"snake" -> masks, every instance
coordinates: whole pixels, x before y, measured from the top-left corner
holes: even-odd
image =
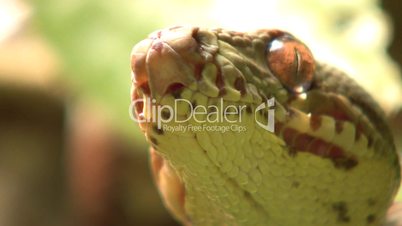
[[[400,184],[400,166],[395,145],[383,111],[370,95],[345,73],[328,64],[317,61],[306,44],[288,32],[275,29],[264,29],[248,32],[241,32],[217,28],[208,28],[177,26],[155,31],[134,46],[131,55],[131,107],[134,117],[150,146],[150,165],[163,202],[172,215],[183,225],[214,226],[341,226],[383,225],[387,210],[392,203]]]

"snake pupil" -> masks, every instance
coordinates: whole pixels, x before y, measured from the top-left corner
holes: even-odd
[[[295,93],[304,93],[311,85],[315,68],[314,59],[309,49],[302,43],[290,35],[285,33],[277,37],[270,41],[267,48],[266,57],[268,66],[271,71],[287,89]]]

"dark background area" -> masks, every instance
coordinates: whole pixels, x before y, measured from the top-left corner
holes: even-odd
[[[402,65],[402,12],[402,3],[397,0],[383,0],[381,3],[384,9],[389,15],[392,20],[393,26],[393,36],[391,44],[388,49],[389,54],[395,59],[399,65]]]

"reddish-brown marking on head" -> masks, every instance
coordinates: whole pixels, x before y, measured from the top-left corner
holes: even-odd
[[[321,126],[322,122],[322,119],[320,115],[312,114],[311,113],[310,122],[310,126],[313,131],[314,131],[318,130]]]
[[[236,90],[240,91],[241,95],[244,95],[246,92],[245,82],[243,78],[242,77],[238,77],[235,81],[234,85],[235,89],[238,89]]]
[[[222,73],[219,66],[217,66],[218,70],[217,71],[216,81],[215,81],[217,88],[221,91],[224,87],[224,81]]]
[[[282,132],[282,136],[285,142],[289,148],[289,155],[293,156],[299,152],[307,152],[312,154],[318,156],[329,159],[334,163],[335,167],[345,169],[350,169],[357,165],[358,163],[355,157],[347,155],[343,149],[337,145],[328,142],[320,138],[317,138],[305,133],[301,133],[294,129],[285,127]]]
[[[307,134],[301,133],[296,138],[294,142],[294,146],[300,148],[307,148],[311,144],[314,139],[313,137]]]
[[[282,133],[282,135],[284,139],[287,144],[292,144],[289,146],[293,146],[294,142],[293,144],[293,139],[297,137],[296,136],[300,133],[294,129],[290,128],[285,128]]]
[[[355,140],[356,142],[359,141],[360,138],[363,133],[364,135],[364,129],[362,124],[360,123],[359,122],[356,126],[355,136]]]
[[[227,92],[224,86],[223,89],[222,87],[219,91],[219,94],[217,95],[222,96],[226,95]]]
[[[309,148],[313,154],[324,157],[333,157],[331,156],[330,156],[328,151],[331,145],[331,144],[321,139],[315,139],[311,144],[309,147]]]
[[[355,117],[351,111],[350,110],[349,106],[342,100],[340,96],[330,93],[328,93],[323,96],[319,95],[317,95],[317,97],[315,101],[313,101],[310,107],[309,111],[312,113],[326,115],[330,116],[336,120],[343,121],[352,121]]]
[[[343,151],[339,146],[333,145],[332,145],[329,150],[328,153],[329,151],[329,155],[336,159],[338,158],[342,158],[343,156]]]
[[[339,134],[343,131],[344,123],[343,121],[336,120],[335,123],[335,130],[337,134]]]
[[[274,124],[275,128],[274,131],[276,135],[277,135],[281,134],[283,126],[283,123],[277,122]]]
[[[335,119],[339,120],[350,121],[351,119],[351,117],[345,112],[341,110],[337,109],[335,109],[338,106],[335,106],[334,109],[328,109],[325,113],[327,115],[331,116]]]

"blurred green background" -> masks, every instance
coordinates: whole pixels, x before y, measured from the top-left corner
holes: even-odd
[[[221,0],[195,1],[175,0],[171,1],[145,0],[131,1],[127,0],[109,1],[104,0],[68,1],[36,0],[0,0],[0,225],[11,226],[81,225],[85,226],[118,225],[177,225],[164,208],[153,184],[149,168],[146,143],[136,124],[130,120],[128,110],[130,102],[130,53],[133,45],[143,39],[154,30],[178,24],[191,24],[216,27],[222,26],[243,29],[274,25],[287,27],[298,26],[301,18],[311,25],[302,28],[309,31],[321,26],[320,35],[313,35],[325,40],[325,45],[332,45],[327,41],[331,36],[333,47],[353,45],[348,42],[361,21],[368,21],[383,31],[376,40],[372,58],[365,57],[363,63],[358,59],[351,64],[367,66],[367,60],[393,62],[388,66],[370,71],[382,70],[397,75],[393,77],[381,76],[361,82],[369,88],[373,84],[391,90],[383,95],[388,97],[383,102],[394,130],[398,146],[402,147],[402,114],[397,103],[402,103],[399,67],[402,61],[402,29],[401,7],[398,1],[379,2],[360,0],[352,4],[344,1],[338,5],[318,0],[299,1],[296,9],[293,1],[251,1],[247,3]],[[333,25],[318,24],[317,17]],[[304,38],[313,43],[319,43],[313,39]],[[337,12],[330,15],[318,12]],[[355,56],[368,55],[364,52]],[[384,8],[390,17],[384,15]],[[392,20],[391,27],[386,26]]]

